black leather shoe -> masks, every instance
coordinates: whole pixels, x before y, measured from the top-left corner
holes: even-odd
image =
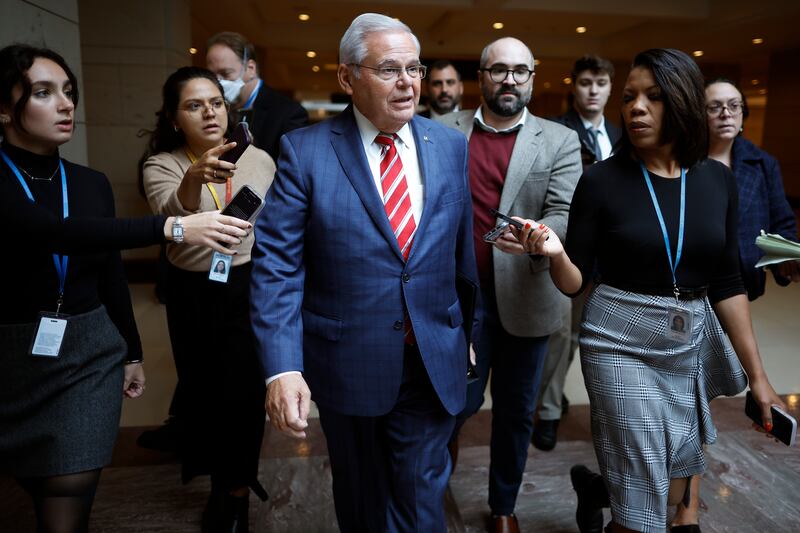
[[[701,533],[699,526],[700,525],[694,524],[686,525],[672,526],[670,530],[673,533]]]
[[[557,440],[557,432],[560,420],[556,419],[557,420],[539,420],[535,423],[532,438],[532,444],[538,449],[544,451],[550,451],[556,446]]]
[[[237,497],[223,491],[212,489],[207,505],[203,512],[201,533],[249,533],[249,496]]]
[[[169,417],[161,427],[143,432],[137,439],[137,445],[144,448],[158,451],[176,453],[178,452],[179,432],[179,422],[177,417]]]
[[[601,476],[592,472],[585,465],[574,465],[569,472],[573,488],[577,492],[578,502],[576,513],[576,522],[581,533],[603,533],[603,517],[602,508],[608,506],[608,494]]]

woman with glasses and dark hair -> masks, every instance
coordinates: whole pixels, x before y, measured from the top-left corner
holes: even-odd
[[[178,404],[178,451],[183,464],[182,477],[185,483],[198,475],[210,475],[212,491],[203,518],[203,532],[247,532],[249,488],[253,488],[263,500],[267,496],[257,481],[258,464],[265,419],[265,385],[255,349],[255,340],[249,318],[250,253],[255,238],[251,235],[222,255],[201,247],[167,245],[168,270],[166,288],[168,328],[179,381]],[[264,198],[274,176],[275,164],[267,153],[250,144],[235,163],[224,161],[224,154],[235,147],[235,143],[225,143],[229,134],[228,111],[222,87],[214,74],[204,68],[182,67],[169,76],[162,89],[163,101],[141,168],[146,196],[153,212],[171,216],[217,210],[227,205],[242,186],[248,185]]]
[[[581,532],[602,532],[602,507],[611,504],[612,522],[605,531],[666,532],[668,505],[678,505],[671,526],[671,532],[698,532],[699,476],[705,469],[703,446],[715,442],[716,434],[708,404],[717,395],[736,395],[749,385],[771,430],[770,404],[784,405],[767,379],[753,334],[747,300],[739,272],[736,183],[728,168],[707,158],[708,136],[702,76],[695,62],[682,51],[652,48],[636,56],[623,91],[622,113],[624,126],[621,152],[588,168],[577,186],[571,206],[566,247],[550,229],[531,220],[516,235],[529,253],[549,255],[552,280],[563,293],[573,296],[583,291],[595,271],[600,275],[586,301],[580,340],[582,369],[591,405],[592,435],[602,477],[581,466],[572,467],[571,478],[578,495],[577,521]],[[684,326],[680,330],[670,327],[677,322]]]
[[[170,240],[225,249],[221,243],[239,243],[249,224],[212,212],[179,218],[156,216],[116,220],[111,186],[103,173],[63,160],[58,149],[72,138],[78,94],[77,80],[63,58],[52,50],[16,44],[0,50],[0,122],[3,138],[0,148],[0,226],[17,234],[5,243],[6,252],[16,260],[0,262],[0,279],[7,280],[0,306],[0,475],[14,476],[33,499],[38,531],[81,532],[88,530],[89,515],[102,468],[109,463],[118,429],[122,397],[137,398],[144,390],[141,346],[119,250],[147,246]]]
[[[766,278],[764,270],[754,267],[763,254],[755,244],[755,240],[762,229],[768,233],[778,234],[792,241],[797,241],[797,228],[795,216],[786,198],[779,164],[776,159],[741,136],[743,124],[749,113],[745,96],[734,82],[725,78],[718,78],[705,83],[706,107],[709,130],[709,157],[719,161],[731,169],[736,179],[739,195],[739,249],[742,276],[748,297],[752,301],[764,294]],[[800,262],[788,261],[770,267],[777,283],[783,286],[800,281]]]

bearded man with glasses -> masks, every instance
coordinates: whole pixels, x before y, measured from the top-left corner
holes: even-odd
[[[797,225],[794,213],[786,198],[779,164],[775,158],[746,139],[742,136],[743,124],[749,113],[745,96],[733,81],[725,78],[718,78],[706,83],[706,107],[709,130],[709,157],[724,163],[731,169],[736,179],[739,196],[738,232],[741,273],[748,297],[752,301],[764,294],[766,282],[765,270],[754,267],[764,253],[755,245],[755,240],[762,229],[769,233],[778,234],[792,241],[797,241]],[[800,264],[795,260],[769,266],[778,285],[783,286],[800,281]]]
[[[561,237],[565,235],[570,202],[582,169],[579,142],[576,132],[564,126],[532,115],[526,108],[531,99],[534,79],[534,58],[529,48],[516,38],[502,38],[488,45],[480,56],[479,83],[484,103],[477,109],[448,114],[440,122],[458,129],[469,138],[469,176],[473,202],[474,238],[484,311],[484,321],[475,347],[479,380],[469,385],[466,408],[459,417],[460,424],[480,408],[491,367],[492,416],[491,461],[489,476],[489,504],[492,514],[491,531],[518,531],[517,519],[513,514],[533,429],[533,415],[549,335],[561,327],[567,298],[557,290],[550,278],[548,258],[525,254],[521,244],[508,231],[490,245],[482,239],[499,221],[489,209],[525,216],[548,226]],[[456,450],[454,439],[450,450]]]

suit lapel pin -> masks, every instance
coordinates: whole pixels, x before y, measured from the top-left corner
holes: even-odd
[[[428,137],[427,136],[423,136],[423,140],[426,142],[430,142]]]

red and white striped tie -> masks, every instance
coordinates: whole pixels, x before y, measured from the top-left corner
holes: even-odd
[[[404,259],[408,259],[416,227],[407,182],[402,163],[395,145],[396,134],[385,134],[381,133],[375,137],[375,142],[381,145],[383,152],[380,167],[380,173],[384,207]]]

